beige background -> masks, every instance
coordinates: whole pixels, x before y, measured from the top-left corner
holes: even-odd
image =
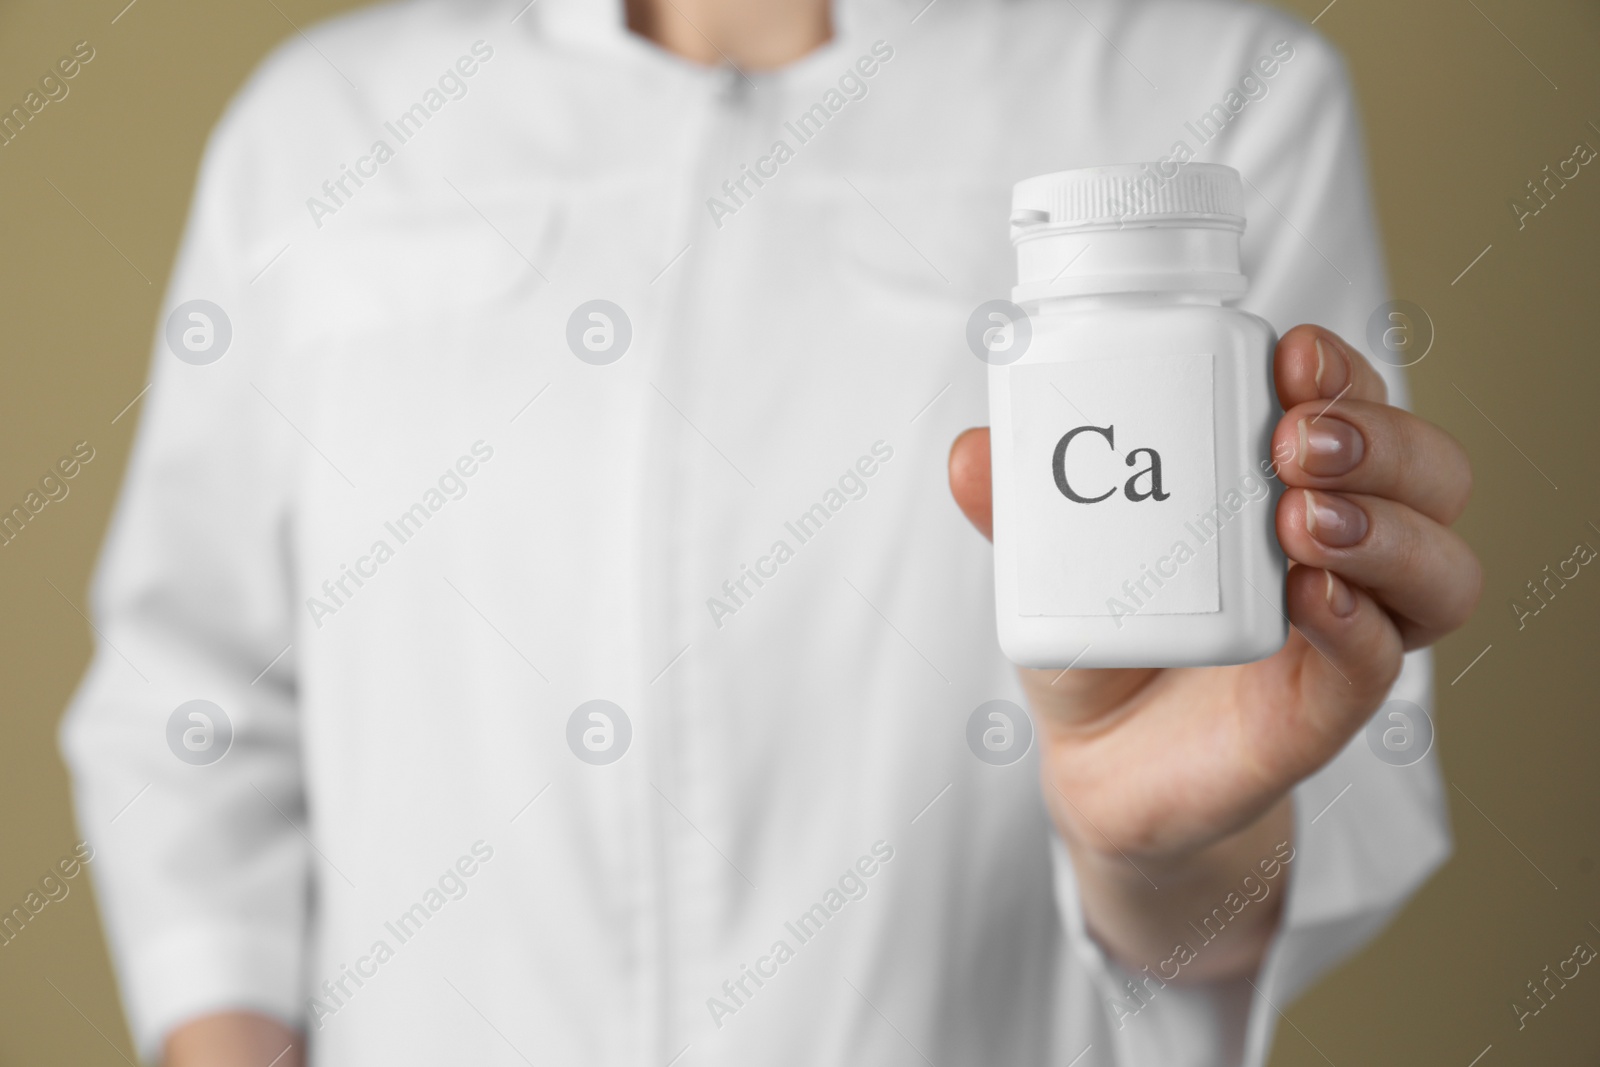
[[[1596,790],[1595,639],[1600,632],[1600,568],[1587,569],[1519,633],[1509,602],[1544,566],[1568,558],[1580,538],[1600,549],[1600,494],[1597,490],[1600,303],[1600,163],[1587,167],[1521,232],[1506,202],[1545,166],[1567,158],[1579,139],[1600,148],[1600,9],[1574,0],[1336,0],[1317,23],[1348,54],[1363,102],[1396,293],[1427,307],[1438,330],[1435,348],[1413,372],[1417,408],[1463,440],[1477,465],[1477,497],[1460,527],[1487,564],[1485,600],[1472,624],[1440,646],[1438,722],[1457,835],[1457,855],[1378,942],[1291,1009],[1276,1046],[1275,1066],[1400,1064],[1565,1065],[1600,1063],[1600,967],[1590,967],[1520,1033],[1510,1004],[1542,967],[1567,958],[1580,938],[1600,948],[1600,790]],[[0,264],[0,310],[7,355],[0,367],[0,502],[8,509],[78,440],[89,440],[97,457],[0,557],[0,630],[5,730],[0,746],[0,910],[9,910],[76,840],[54,730],[89,654],[84,587],[114,499],[139,407],[116,419],[143,387],[150,339],[204,138],[230,94],[275,41],[349,4],[323,0],[140,0],[124,11],[125,0],[10,0],[0,5],[0,102],[9,108],[78,40],[89,39],[98,55],[0,158],[6,256]],[[131,1057],[86,878],[0,950],[0,1064],[117,1064]],[[1325,0],[1285,0],[1303,18],[1317,17]]]

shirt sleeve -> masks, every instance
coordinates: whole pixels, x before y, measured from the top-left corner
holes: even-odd
[[[1258,1067],[1266,1064],[1281,1015],[1315,980],[1374,938],[1448,855],[1450,847],[1446,799],[1432,750],[1416,762],[1401,767],[1377,758],[1363,732],[1356,735],[1332,762],[1294,789],[1294,852],[1276,881],[1258,879],[1273,893],[1286,893],[1280,927],[1257,974],[1250,979],[1190,984],[1156,981],[1144,973],[1130,973],[1108,958],[1087,929],[1069,853],[1057,837],[1051,840],[1057,899],[1067,944],[1062,981],[1064,1015],[1076,1024],[1058,1028],[1058,1058],[1064,1063],[1085,1052],[1077,1067]],[[1389,696],[1427,709],[1431,703],[1430,656],[1412,652]],[[1425,745],[1432,732],[1412,722],[1414,740]],[[1190,947],[1203,953],[1205,944],[1197,937]],[[1161,960],[1149,964],[1159,974]]]
[[[282,405],[294,386],[267,339],[270,322],[252,303],[251,277],[270,254],[247,238],[262,169],[235,104],[208,147],[181,252],[158,328],[150,381],[126,479],[90,592],[96,651],[60,729],[81,831],[96,851],[92,869],[126,1013],[142,1056],[155,1060],[166,1032],[187,1019],[218,1010],[251,1009],[292,1022],[299,1014],[302,948],[308,905],[308,859],[294,684],[296,655],[290,598],[291,465],[298,441],[269,396]],[[208,300],[195,320],[181,305]],[[182,310],[175,333],[167,325],[174,308]]]
[[[1066,936],[1063,1015],[1090,1025],[1058,1040],[1061,1063],[1083,1054],[1076,1067],[1226,1067],[1264,1065],[1281,1013],[1318,978],[1373,938],[1450,853],[1447,802],[1433,751],[1402,767],[1379,757],[1363,731],[1355,735],[1335,759],[1294,789],[1294,854],[1273,892],[1287,892],[1281,923],[1257,976],[1232,982],[1156,985],[1111,963],[1086,929],[1070,857],[1059,840],[1052,840],[1057,901]],[[1275,16],[1271,26],[1236,53],[1240,70],[1284,39],[1295,52],[1269,83],[1268,95],[1253,101],[1197,158],[1233,165],[1244,176],[1248,221],[1243,250],[1251,287],[1242,307],[1268,320],[1280,334],[1300,322],[1322,324],[1365,352],[1367,322],[1389,296],[1356,107],[1341,57],[1306,25]],[[1388,699],[1406,701],[1432,715],[1431,655],[1425,650],[1409,653]],[[1373,358],[1389,387],[1391,403],[1408,401],[1402,369]],[[1431,725],[1413,722],[1420,743],[1431,742]],[[1387,722],[1387,702],[1373,718]],[[1083,1002],[1097,1000],[1098,1016]]]

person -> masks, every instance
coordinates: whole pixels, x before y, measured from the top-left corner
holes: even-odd
[[[1401,373],[1359,350],[1387,290],[1352,93],[1339,56],[1304,23],[1257,6],[1214,0],[1065,4],[987,0],[520,0],[380,5],[290,36],[228,108],[208,146],[124,489],[94,587],[99,648],[62,729],[126,1010],[142,1056],[185,1065],[1028,1063],[1261,1065],[1280,1014],[1314,979],[1376,934],[1450,850],[1434,755],[1394,767],[1365,738],[1401,700],[1415,729],[1431,699],[1427,646],[1468,617],[1481,584],[1473,553],[1451,529],[1471,489],[1465,454],[1444,431],[1405,411]],[[1078,166],[1191,157],[1235,166],[1247,182],[1246,307],[1283,332],[1270,368],[1283,409],[1276,531],[1288,557],[1289,644],[1263,662],[1210,669],[1015,671],[995,642],[985,419],[984,366],[964,344],[967,316],[1009,285],[1008,190],[1019,178]],[[1022,706],[1014,762],[979,760],[965,738],[975,710],[996,699]]]

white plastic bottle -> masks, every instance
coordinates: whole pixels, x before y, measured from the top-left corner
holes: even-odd
[[[1253,661],[1277,651],[1288,637],[1284,604],[1285,560],[1273,527],[1278,491],[1269,437],[1280,413],[1272,385],[1273,328],[1260,318],[1225,305],[1248,289],[1240,264],[1244,196],[1238,173],[1224,166],[1188,162],[1168,175],[1148,163],[1077,170],[1026,179],[1014,188],[1011,228],[1020,267],[1013,302],[988,316],[997,324],[984,335],[989,377],[998,631],[1004,653],[1020,665],[1047,668],[1223,665]]]

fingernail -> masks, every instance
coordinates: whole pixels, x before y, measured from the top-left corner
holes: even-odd
[[[1325,546],[1339,548],[1352,546],[1360,542],[1368,531],[1368,520],[1364,511],[1355,503],[1340,495],[1325,493],[1319,494],[1308,490],[1304,492],[1305,504],[1305,529],[1314,539]]]
[[[1304,472],[1316,476],[1334,476],[1346,474],[1355,468],[1364,456],[1364,439],[1353,425],[1333,416],[1320,416],[1313,420],[1301,419],[1298,424],[1300,449],[1298,464]]]
[[[1355,612],[1357,603],[1353,593],[1345,583],[1331,572],[1325,572],[1326,585],[1325,590],[1325,597],[1330,610],[1336,617],[1346,618]]]
[[[1314,380],[1319,396],[1331,398],[1343,389],[1349,377],[1349,366],[1347,357],[1338,344],[1325,343],[1321,337],[1316,337],[1313,342],[1317,360]]]

